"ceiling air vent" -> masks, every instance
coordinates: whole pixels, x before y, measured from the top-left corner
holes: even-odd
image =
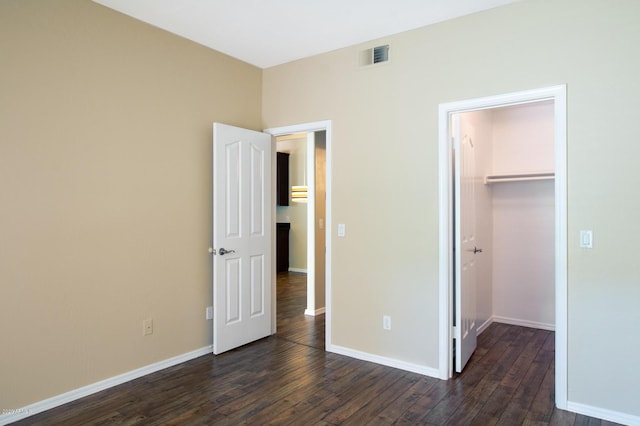
[[[389,60],[389,45],[383,45],[368,49],[361,52],[360,62],[361,66],[373,65],[376,64],[386,62]]]

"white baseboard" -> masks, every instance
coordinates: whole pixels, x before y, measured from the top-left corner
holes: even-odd
[[[29,405],[21,408],[9,410],[3,408],[3,412],[0,416],[0,425],[5,425],[62,405],[95,393],[124,383],[141,377],[146,375],[190,360],[208,354],[212,353],[212,346],[207,346],[200,349],[180,355],[152,364],[85,386]]]
[[[539,329],[553,331],[555,330],[555,324],[550,324],[525,320],[506,317],[498,316],[493,316],[491,321],[495,322],[526,327]]]
[[[568,401],[567,406],[568,411],[617,423],[630,426],[640,426],[640,416],[632,415],[582,404]]]
[[[555,325],[551,324],[542,323],[525,320],[511,318],[498,316],[493,316],[488,319],[481,325],[477,329],[477,334],[480,335],[484,331],[494,322],[527,327],[532,328],[554,331],[555,329]]]
[[[494,321],[493,322],[493,317],[491,317],[488,319],[481,325],[477,328],[477,335],[479,335],[489,327]]]
[[[324,307],[314,310],[305,309],[304,315],[314,316],[317,316],[323,314],[325,314],[326,310],[326,307]]]
[[[307,273],[307,269],[297,268],[290,267],[289,269],[288,267],[288,271],[291,272],[305,273],[305,274]]]
[[[348,348],[335,345],[327,345],[326,351],[350,357],[391,367],[424,375],[435,378],[440,378],[439,369],[428,367],[372,354],[355,350]]]

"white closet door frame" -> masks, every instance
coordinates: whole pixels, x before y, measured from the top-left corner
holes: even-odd
[[[440,104],[439,111],[439,249],[440,256],[439,263],[439,375],[441,379],[449,379],[453,374],[452,313],[453,248],[452,203],[452,148],[450,118],[452,114],[458,113],[547,100],[554,101],[555,204],[555,304],[556,308],[555,323],[555,402],[557,407],[566,410],[568,401],[567,388],[567,232],[567,215],[566,102],[566,84],[550,87],[501,95]]]

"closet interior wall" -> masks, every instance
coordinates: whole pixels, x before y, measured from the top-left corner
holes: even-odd
[[[555,318],[554,179],[522,181],[508,181],[486,184],[483,179],[488,175],[507,175],[529,173],[554,172],[553,103],[548,101],[463,113],[461,119],[472,121],[476,140],[476,170],[478,176],[476,190],[478,242],[483,246],[483,257],[479,262],[477,309],[480,331],[493,321],[554,330]]]

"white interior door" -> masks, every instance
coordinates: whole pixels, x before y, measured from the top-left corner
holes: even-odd
[[[475,188],[477,179],[475,171],[475,156],[473,140],[473,130],[470,125],[463,122],[457,114],[453,118],[455,158],[455,262],[455,331],[454,336],[456,343],[456,371],[461,372],[475,350],[477,341],[476,286],[477,277],[476,256],[481,250],[477,247],[476,232],[476,211]]]
[[[271,184],[272,180],[271,135],[217,123],[213,124],[213,242],[214,246],[213,291],[214,306],[213,353],[218,354],[267,336],[271,334],[271,291],[272,263],[271,258],[272,220]]]

